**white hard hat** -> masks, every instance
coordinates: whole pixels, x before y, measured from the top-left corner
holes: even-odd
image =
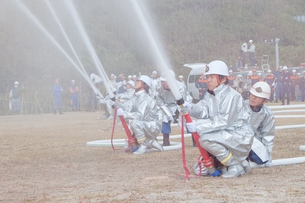
[[[15,81],[14,84],[17,85],[20,83],[17,81]]]
[[[110,75],[115,78],[117,77],[113,74]]]
[[[229,70],[229,73],[233,73],[233,71],[231,70]]]
[[[269,99],[270,97],[271,89],[268,83],[264,82],[258,82],[254,84],[250,90],[250,93],[254,95],[255,96],[262,98]]]
[[[301,76],[301,73],[297,73],[298,76]]]
[[[284,65],[283,70],[288,70],[287,66],[285,66]]]
[[[157,74],[157,71],[153,71],[152,74],[155,75]]]
[[[249,43],[252,43],[254,41],[251,39],[250,38]]]
[[[133,77],[130,75],[128,75],[128,78],[131,79]]]
[[[131,80],[126,83],[129,84],[133,87],[135,86],[135,82]]]
[[[261,76],[262,74],[260,72],[256,75]]]
[[[177,78],[183,79],[183,75],[179,75],[179,77]]]
[[[169,73],[169,77],[174,78],[175,78],[175,73],[171,70],[169,70],[168,73]],[[167,81],[165,74],[166,73],[162,73],[161,77],[160,78],[161,81]]]
[[[133,78],[137,78],[137,76],[135,75],[133,75]]]
[[[145,75],[141,75],[140,78],[136,79],[142,81],[148,85],[150,88],[151,86],[151,81],[150,77],[149,77]]]
[[[270,69],[266,72],[271,73],[271,70]]]
[[[225,76],[229,76],[228,68],[226,64],[222,61],[218,60],[217,60],[210,62],[207,66],[206,64],[205,71],[205,75],[210,75],[215,74]]]
[[[296,71],[297,70],[292,70],[292,73],[295,73]]]
[[[237,77],[242,78],[242,75],[238,74],[240,75],[237,75]]]
[[[75,80],[71,80],[71,83],[75,83]]]
[[[252,76],[253,72],[252,74],[252,71],[249,71],[247,75],[250,76]]]

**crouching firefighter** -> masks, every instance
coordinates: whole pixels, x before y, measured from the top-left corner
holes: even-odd
[[[227,65],[223,61],[216,60],[208,64],[205,68],[205,73],[207,82],[208,90],[203,99],[196,104],[188,104],[187,108],[193,118],[198,119],[186,124],[187,129],[191,132],[196,132],[200,135],[199,140],[200,146],[215,158],[215,163],[220,161],[222,169],[222,177],[227,178],[233,178],[245,174],[245,170],[250,166],[246,159],[250,151],[253,140],[253,133],[249,123],[249,114],[242,113],[243,103],[243,99],[241,95],[233,89],[229,87],[227,76],[229,76]],[[195,174],[204,176],[209,175],[209,171],[203,164],[203,159],[201,155],[196,164],[195,162],[194,169]]]
[[[250,95],[249,100],[245,101],[244,111],[250,115],[250,120],[252,128],[254,132],[254,138],[253,143],[248,159],[253,162],[260,165],[268,166],[272,166],[272,154],[271,156],[273,146],[273,142],[275,134],[275,120],[272,112],[269,107],[263,104],[268,101],[270,97],[271,93],[271,89],[267,82],[258,82],[254,84],[250,90]]]
[[[125,111],[121,108],[117,109],[117,116],[123,116],[128,123],[129,121],[129,125],[137,142],[141,146],[132,154],[142,154],[146,153],[148,149],[153,148],[163,152],[163,148],[161,145],[156,139],[161,130],[161,120],[160,111],[157,107],[155,102],[152,97],[148,93],[151,86],[151,80],[147,75],[143,75],[139,78],[138,78],[134,87],[135,91],[135,96],[131,99],[130,110],[125,110]]]

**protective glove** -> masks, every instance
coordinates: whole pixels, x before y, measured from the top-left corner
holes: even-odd
[[[124,111],[120,108],[118,108],[117,111],[117,116],[124,116]]]
[[[194,133],[192,132],[197,132],[196,127],[196,122],[194,121],[191,122],[193,123],[186,123],[186,128],[187,128],[189,132]]]
[[[184,105],[184,109],[185,107],[189,112],[192,108],[193,104],[189,102],[184,102],[183,107]]]

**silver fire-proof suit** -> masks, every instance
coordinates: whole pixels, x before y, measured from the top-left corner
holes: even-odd
[[[197,131],[200,136],[200,145],[206,150],[213,155],[223,164],[227,166],[235,163],[229,163],[234,157],[234,162],[243,162],[247,157],[251,149],[253,138],[253,132],[249,124],[249,114],[241,112],[244,104],[244,103],[241,95],[227,85],[223,84],[214,89],[215,96],[207,92],[202,100],[193,106],[190,110],[190,115],[198,119],[196,122],[196,127]]]
[[[127,91],[119,95],[117,101],[118,99],[117,106],[119,107],[126,111],[130,111],[132,107],[132,99],[135,95],[133,94],[135,94],[135,90],[132,88],[127,90],[125,90]]]
[[[177,106],[176,100],[172,92],[172,91],[164,89],[161,84],[158,86],[157,93],[156,101],[159,108],[160,107],[162,114],[162,121],[167,123],[168,121],[172,121],[174,115],[175,115],[177,108],[178,110],[178,104]],[[179,89],[180,94],[184,100],[184,101],[191,102],[192,102],[192,98],[186,90],[186,88],[185,84],[179,81],[176,81],[177,86]]]
[[[132,105],[130,111],[124,111],[124,118],[129,121],[129,124],[131,129],[135,135],[136,138],[139,144],[145,141],[148,143],[152,140],[155,140],[161,130],[160,118],[161,118],[159,110],[157,107],[155,102],[150,95],[145,92],[145,90],[140,90],[139,92],[135,93],[135,95],[132,99]]]
[[[249,100],[246,100],[244,109],[245,113],[247,112],[250,116],[251,117],[250,121],[254,132],[254,139],[252,147],[252,149],[258,156],[263,162],[272,160],[272,156],[271,155],[273,146],[273,142],[275,134],[275,120],[272,111],[267,106],[263,105],[259,112],[253,112],[249,104]]]
[[[159,78],[153,78],[155,79],[151,79],[152,84],[151,82],[150,94],[153,99],[154,99],[156,98],[158,94],[157,90],[161,82]]]

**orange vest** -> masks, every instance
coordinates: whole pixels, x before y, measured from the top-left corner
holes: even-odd
[[[297,78],[296,74],[295,76],[293,75],[291,75],[290,78],[291,85],[295,85],[295,82]]]
[[[234,76],[228,76],[228,78],[227,76],[228,80],[235,80],[237,78]]]
[[[268,75],[267,74],[266,79],[270,79],[271,80],[275,78],[275,76],[273,75]]]
[[[201,83],[206,83],[206,79],[200,79],[199,77],[198,82]]]
[[[253,75],[249,77],[251,78],[249,79],[254,80],[259,80],[259,76],[257,75]]]

